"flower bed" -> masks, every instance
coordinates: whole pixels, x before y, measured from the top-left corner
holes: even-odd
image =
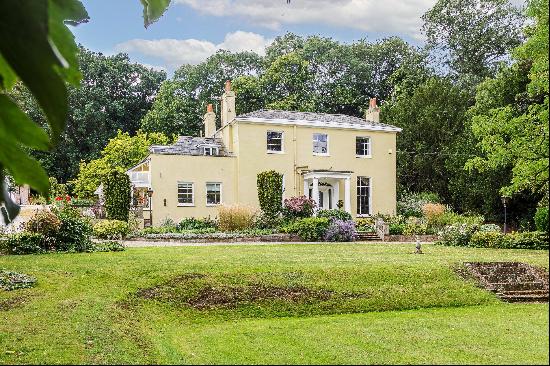
[[[440,238],[436,235],[385,235],[384,237],[384,241],[387,242],[416,242],[417,239],[422,242],[434,242],[438,240]]]
[[[141,237],[135,237],[130,240],[158,241],[183,242],[187,241],[192,242],[244,242],[248,241],[263,242],[295,242],[300,241],[298,236],[290,234],[276,234],[256,235],[252,235],[245,233],[229,233],[218,232],[214,233],[206,233],[202,234],[196,233],[175,233],[153,234],[148,234]]]

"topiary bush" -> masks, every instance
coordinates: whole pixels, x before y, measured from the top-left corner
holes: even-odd
[[[333,220],[349,221],[353,219],[352,218],[351,214],[344,210],[336,209],[331,209],[329,210],[319,210],[317,213],[317,217],[325,217],[332,221]]]
[[[283,215],[285,219],[290,221],[295,219],[311,217],[313,215],[316,205],[315,201],[305,196],[301,196],[297,197],[293,197],[289,199],[285,199],[284,202]]]
[[[541,207],[537,208],[534,218],[535,224],[537,231],[546,232],[548,232],[549,228],[549,207],[547,206],[545,207]]]
[[[328,218],[312,217],[307,218],[299,219],[289,225],[283,228],[284,232],[297,234],[302,240],[307,241],[319,241],[324,239],[328,229],[330,222]]]
[[[282,208],[283,180],[283,175],[273,170],[262,172],[257,175],[257,185],[259,204],[262,211],[267,215],[272,216],[276,216],[281,212]]]
[[[61,226],[61,222],[57,216],[53,213],[49,211],[45,210],[38,210],[24,225],[24,229],[29,232],[41,234],[46,237],[55,238]]]
[[[106,179],[103,183],[105,196],[105,205],[107,216],[107,218],[127,222],[129,218],[129,214],[131,197],[131,185],[129,176],[124,172],[117,170],[113,170],[106,175]]]
[[[355,222],[351,220],[329,219],[330,223],[325,234],[325,240],[335,242],[347,242],[354,241],[357,236],[357,232]]]
[[[126,237],[129,233],[129,227],[128,223],[123,221],[117,220],[103,220],[93,225],[93,234],[97,237],[103,239],[122,239]]]

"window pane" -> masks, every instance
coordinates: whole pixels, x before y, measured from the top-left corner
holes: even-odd
[[[370,138],[366,137],[356,137],[356,154],[360,156],[366,156],[370,155]]]
[[[178,183],[178,203],[181,204],[193,204],[193,187],[192,183]]]
[[[206,186],[207,194],[206,192],[207,204],[220,204],[221,202],[221,183],[207,183]]]
[[[357,215],[363,215],[370,214],[370,178],[366,177],[357,177]]]
[[[328,153],[328,135],[324,134],[313,134],[313,153],[321,154],[325,154]]]
[[[270,151],[282,151],[282,132],[267,131],[267,150]]]

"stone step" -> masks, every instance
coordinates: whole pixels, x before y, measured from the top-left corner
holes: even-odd
[[[548,302],[549,300],[548,294],[544,295],[540,295],[534,294],[535,295],[527,294],[525,295],[505,295],[499,296],[503,301],[510,302]]]
[[[530,295],[535,296],[544,296],[548,297],[550,291],[546,290],[519,290],[515,291],[510,291],[498,292],[501,293],[505,296],[526,296]]]
[[[497,274],[487,275],[483,276],[484,281],[491,284],[496,283],[508,283],[531,282],[540,282],[538,276],[531,274],[519,274],[519,275],[511,273],[512,274]]]
[[[545,283],[538,281],[540,282],[518,282],[490,283],[490,287],[494,288],[500,292],[519,291],[542,290],[547,290],[547,287]]]

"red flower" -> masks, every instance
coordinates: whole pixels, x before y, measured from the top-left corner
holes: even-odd
[[[62,199],[62,197],[58,196],[54,199],[57,201],[61,201]]]
[[[66,197],[66,200],[67,202],[71,200],[71,198],[68,194]]]

